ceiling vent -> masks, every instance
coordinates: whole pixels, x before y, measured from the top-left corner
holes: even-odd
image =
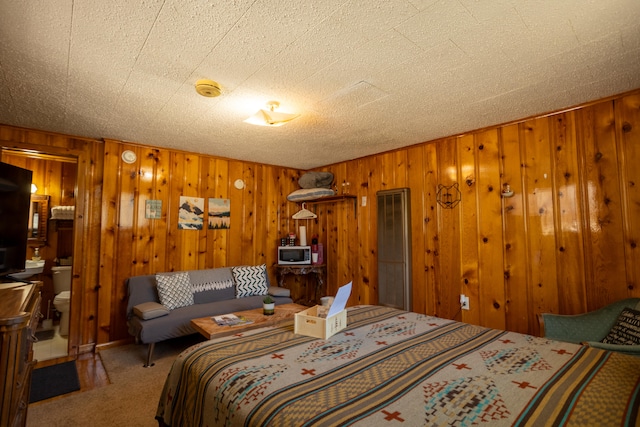
[[[221,94],[221,90],[220,85],[216,82],[211,80],[205,79],[201,79],[196,82],[195,86],[197,93],[203,96],[208,97],[216,97]]]

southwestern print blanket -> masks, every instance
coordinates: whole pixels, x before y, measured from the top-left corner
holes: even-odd
[[[637,425],[640,399],[640,358],[532,336],[492,329],[385,307],[359,306],[348,309],[348,327],[326,341],[293,333],[293,322],[279,326],[248,331],[236,337],[203,342],[183,352],[174,363],[164,386],[157,413],[160,425],[177,426],[417,426],[599,425]]]

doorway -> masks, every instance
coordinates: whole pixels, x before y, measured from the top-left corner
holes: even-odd
[[[43,316],[35,333],[36,340],[33,346],[35,360],[41,361],[69,357],[69,319],[72,306],[70,302],[74,253],[73,240],[77,182],[78,176],[78,157],[14,148],[2,148],[1,161],[32,171],[32,216],[31,224],[38,224],[37,233],[33,231],[27,237],[27,259],[39,259],[45,263],[42,272],[26,280],[37,280],[43,283],[41,294],[42,300],[40,310]]]

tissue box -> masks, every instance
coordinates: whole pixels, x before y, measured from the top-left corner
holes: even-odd
[[[347,326],[347,321],[346,310],[341,311],[328,318],[322,318],[317,316],[319,306],[317,305],[308,309],[295,314],[294,325],[294,333],[323,339],[327,339],[343,329]]]

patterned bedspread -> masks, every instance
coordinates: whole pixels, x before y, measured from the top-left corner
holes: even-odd
[[[177,358],[164,386],[157,413],[159,422],[171,426],[332,426],[345,425],[372,426],[515,425],[637,425],[640,400],[640,358],[511,332],[506,332],[384,307],[359,306],[348,309],[348,328],[326,340],[293,334],[293,322],[278,327],[258,329],[230,339],[207,341],[188,349]]]

